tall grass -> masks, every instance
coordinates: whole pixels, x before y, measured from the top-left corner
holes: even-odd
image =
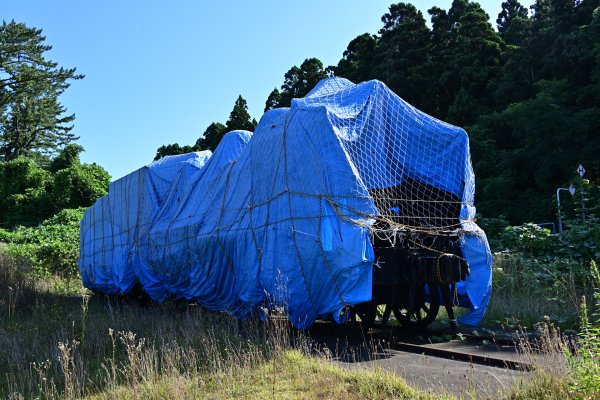
[[[27,261],[16,258],[7,254],[5,246],[0,242],[0,322],[5,318],[13,318],[23,303],[27,302],[31,295],[36,292],[36,282],[28,276],[32,266]]]
[[[329,362],[331,353],[320,348],[305,335],[292,329],[284,316],[273,315],[265,321],[258,320],[238,321],[223,313],[213,313],[193,304],[168,303],[164,305],[141,306],[101,296],[91,296],[79,290],[64,290],[54,282],[35,281],[28,278],[29,265],[0,252],[0,398],[18,399],[25,398],[53,399],[62,398],[132,399],[161,398],[230,398],[234,397],[267,398],[428,398],[425,394],[410,388],[398,377],[376,370],[344,370]],[[584,391],[577,384],[583,375],[576,372],[592,366],[598,367],[598,350],[594,353],[564,353],[575,348],[555,327],[551,314],[564,315],[580,305],[581,282],[589,282],[576,271],[562,276],[560,283],[547,286],[538,285],[546,278],[526,279],[525,274],[536,275],[526,260],[497,258],[497,266],[505,275],[498,275],[490,311],[503,317],[512,316],[533,322],[538,334],[535,343],[524,339],[520,346],[522,353],[538,366],[535,372],[505,395],[512,399],[548,398],[563,399]],[[557,306],[551,298],[562,294],[565,300]],[[587,338],[593,337],[592,318]],[[552,271],[572,266],[552,266]]]
[[[87,397],[133,399],[158,398],[197,398],[212,397],[229,398],[241,395],[258,397],[247,391],[256,391],[259,397],[304,397],[303,391],[310,397],[377,398],[418,398],[423,396],[411,389],[399,378],[385,373],[345,371],[327,362],[327,352],[322,351],[305,334],[292,330],[286,318],[273,316],[265,321],[257,320],[238,321],[224,313],[213,313],[193,304],[170,303],[143,307],[122,300],[57,291],[55,286],[29,281],[17,260],[5,257],[0,265],[0,305],[0,398],[74,399]],[[9,286],[21,288],[17,297],[12,295]]]
[[[600,272],[595,262],[592,261],[591,268],[595,288],[592,298],[592,310],[588,310],[586,297],[582,297],[581,319],[582,325],[578,343],[574,354],[568,354],[568,358],[571,368],[571,388],[577,397],[586,398],[600,398]]]
[[[531,380],[523,382],[512,391],[509,398],[520,399],[534,398],[545,399],[600,399],[600,273],[595,262],[562,258],[528,258],[518,254],[505,253],[496,258],[494,293],[486,319],[489,323],[504,318],[504,326],[520,333],[519,351],[536,369]],[[594,302],[588,303],[586,298],[592,298]],[[559,330],[558,325],[568,329]]]
[[[272,357],[281,342],[268,327],[256,321],[241,324],[226,315],[209,313],[195,306],[181,312],[172,306],[140,308],[97,298],[89,299],[87,316],[83,315],[82,298],[57,298],[49,302],[35,301],[28,310],[23,308],[0,328],[0,397],[7,397],[19,393],[26,397],[36,396],[73,398],[87,394],[126,385],[135,390],[137,384],[164,374],[175,374],[186,376],[228,371],[233,367],[250,367]]]
[[[589,266],[589,262],[567,258],[549,257],[534,257],[512,252],[496,253],[494,259],[493,284],[493,291],[485,318],[485,323],[489,325],[501,324],[532,329],[539,323],[549,320],[564,329],[571,330],[577,329],[579,325],[579,312],[581,304],[581,296],[591,294],[593,285]]]

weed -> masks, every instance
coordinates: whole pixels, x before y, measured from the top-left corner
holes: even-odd
[[[577,398],[595,398],[600,397],[600,313],[596,310],[600,310],[600,273],[595,262],[591,261],[591,267],[592,275],[596,286],[593,295],[594,303],[596,311],[592,313],[590,318],[586,297],[582,297],[581,318],[581,329],[580,336],[575,354],[567,353],[568,358],[571,368],[571,387]]]

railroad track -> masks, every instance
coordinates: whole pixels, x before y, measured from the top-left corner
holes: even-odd
[[[525,362],[487,355],[477,354],[433,347],[425,345],[397,341],[391,344],[394,350],[436,357],[482,365],[521,371],[531,371],[536,368],[533,364]]]
[[[448,341],[440,343],[432,343],[432,333],[415,333],[394,328],[382,329],[373,329],[367,333],[361,331],[359,327],[355,327],[348,329],[342,329],[337,325],[329,323],[315,325],[309,332],[311,338],[326,345],[334,343],[338,351],[341,341],[354,354],[358,351],[353,349],[368,349],[373,352],[378,352],[390,350],[423,355],[457,361],[519,371],[531,371],[535,369],[535,365],[529,362],[525,362],[519,359],[515,343],[496,343],[492,337],[487,337],[462,335],[463,341]],[[481,342],[485,340],[491,342],[486,346],[486,352],[479,351],[482,346],[473,345],[470,349],[465,343],[472,342]],[[455,348],[451,348],[454,342],[461,345]]]

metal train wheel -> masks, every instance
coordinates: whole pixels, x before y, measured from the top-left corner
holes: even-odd
[[[440,297],[438,285],[434,283],[426,283],[430,293],[427,299],[423,289],[418,292],[420,292],[415,300],[415,310],[411,312],[406,308],[397,307],[393,309],[394,316],[400,324],[404,327],[412,329],[422,329],[426,327],[436,319],[440,305]]]

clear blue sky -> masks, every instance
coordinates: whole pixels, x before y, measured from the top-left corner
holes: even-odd
[[[225,122],[239,93],[248,100],[250,114],[259,121],[267,97],[272,89],[282,84],[284,74],[291,66],[301,64],[305,58],[317,57],[326,65],[336,65],[350,40],[363,32],[377,33],[381,26],[380,18],[393,2],[389,0],[281,1],[192,1],[170,0],[156,1],[6,0],[2,0],[0,17],[7,21],[12,19],[43,30],[49,44],[55,46],[47,57],[66,67],[76,67],[86,78],[74,82],[60,99],[70,113],[76,113],[74,133],[81,137],[80,142],[86,149],[81,160],[100,164],[116,179],[150,162],[159,146],[167,143],[193,144],[211,122]],[[448,10],[451,1],[412,1],[428,18],[427,11],[433,4]],[[502,0],[480,1],[494,24]],[[523,4],[528,6],[534,1],[526,0]]]

